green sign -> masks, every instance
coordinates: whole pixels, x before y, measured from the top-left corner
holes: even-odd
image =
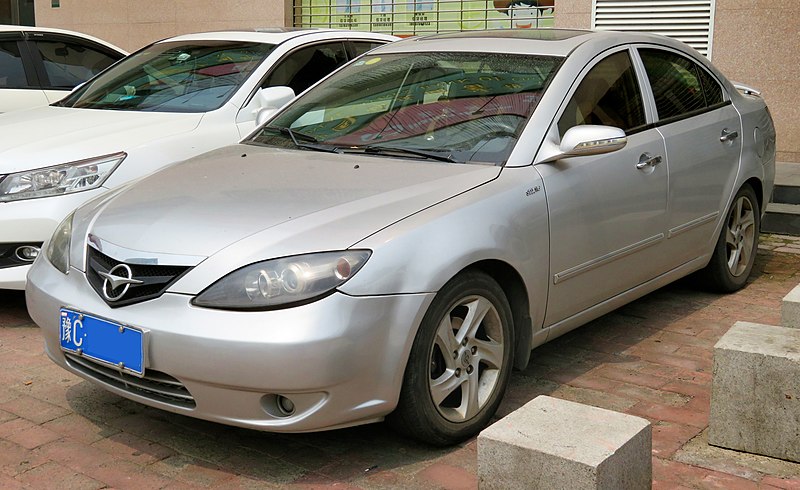
[[[384,32],[402,36],[438,32],[506,28],[522,28],[553,27],[554,0],[345,0],[296,0],[294,25],[300,27],[322,27]]]

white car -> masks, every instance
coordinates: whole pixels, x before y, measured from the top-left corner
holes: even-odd
[[[60,221],[74,208],[111,188],[143,176],[165,166],[225,145],[236,143],[284,103],[348,61],[373,48],[397,39],[391,35],[329,30],[278,30],[270,30],[192,34],[160,41],[138,51],[86,83],[57,104],[0,116],[0,289],[23,289],[29,266]]]
[[[125,51],[114,45],[97,38],[76,32],[58,29],[10,25],[0,25],[0,113],[50,104],[63,98],[76,86],[84,82],[127,55]]]

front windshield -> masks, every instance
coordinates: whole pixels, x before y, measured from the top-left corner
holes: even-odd
[[[491,53],[418,53],[410,54],[367,55],[328,79],[301,97],[254,136],[250,142],[264,145],[334,150],[341,152],[360,151],[370,154],[402,153],[421,157],[428,155],[449,161],[501,164],[507,159],[525,123],[538,103],[545,87],[561,62],[561,58],[541,56]]]
[[[276,46],[270,44],[233,41],[178,41],[157,43],[124,59],[66,98],[59,105],[77,108],[162,112],[207,112],[221,107]]]

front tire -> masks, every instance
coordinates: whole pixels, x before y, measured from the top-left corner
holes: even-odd
[[[398,407],[389,417],[389,422],[402,433],[426,443],[442,446],[458,443],[478,433],[488,422],[497,409],[508,384],[513,360],[514,342],[513,318],[508,301],[501,287],[489,276],[480,272],[471,271],[459,275],[446,284],[436,296],[423,319],[413,344],[406,369]]]
[[[719,237],[709,264],[703,272],[707,282],[713,290],[728,293],[735,292],[744,286],[751,272],[755,259],[760,229],[760,211],[758,201],[754,191],[749,185],[745,184],[736,195],[732,203]]]

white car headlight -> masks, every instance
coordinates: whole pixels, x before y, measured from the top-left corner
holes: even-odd
[[[57,228],[46,247],[46,257],[51,264],[64,274],[68,273],[69,265],[69,258],[72,228],[74,212],[68,215]]]
[[[311,302],[329,294],[348,280],[364,265],[372,253],[367,250],[327,252],[288,257],[260,262],[243,267],[220,279],[198,295],[193,302],[195,305],[212,308],[258,310],[288,307]]]
[[[127,153],[122,152],[45,168],[11,174],[0,180],[0,202],[21,200],[38,198],[84,191],[100,187],[107,178],[126,157]]]

